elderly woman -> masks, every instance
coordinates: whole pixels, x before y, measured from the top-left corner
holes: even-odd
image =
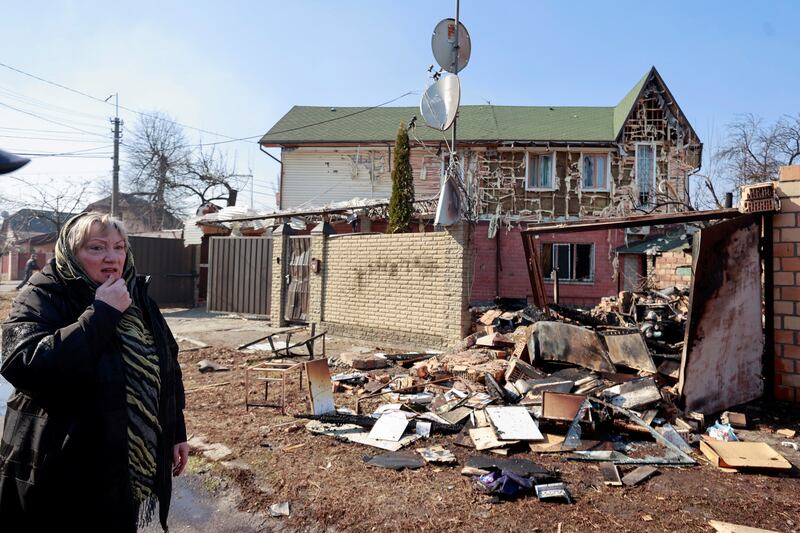
[[[179,475],[186,464],[188,452],[183,414],[184,394],[176,344],[157,306],[147,295],[147,282],[136,274],[123,223],[104,214],[85,213],[72,218],[61,231],[53,260],[32,278],[15,300],[10,316],[3,324],[1,373],[16,389],[9,399],[0,452],[0,528],[4,531],[96,530],[114,532],[133,531],[152,520],[158,502],[160,523],[165,530],[171,491],[171,475]]]

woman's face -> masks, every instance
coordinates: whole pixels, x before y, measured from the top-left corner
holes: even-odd
[[[112,225],[103,230],[98,223],[92,225],[91,231],[88,241],[77,251],[77,258],[86,274],[94,281],[99,284],[106,282],[109,278],[117,279],[122,276],[127,251],[125,241],[121,234]]]

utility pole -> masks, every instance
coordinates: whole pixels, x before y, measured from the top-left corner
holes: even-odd
[[[115,96],[115,117],[110,120],[114,127],[114,137],[112,179],[112,190],[110,211],[111,217],[119,217],[119,147],[121,139],[121,128],[122,122],[119,117],[118,92],[111,96]],[[110,96],[105,100],[107,101],[112,97]]]
[[[457,76],[459,71],[458,65],[459,59],[459,21],[460,1],[456,0],[455,21],[455,40],[453,48],[453,74]],[[451,165],[452,167],[456,159],[456,132],[457,116],[453,121],[452,127],[451,150]]]

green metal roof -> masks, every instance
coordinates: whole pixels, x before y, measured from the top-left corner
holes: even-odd
[[[468,105],[460,106],[458,118],[458,138],[463,142],[524,141],[603,142],[614,142],[642,89],[653,72],[653,67],[615,107],[573,107]],[[338,142],[391,142],[395,140],[398,127],[401,121],[408,124],[415,115],[419,124],[424,123],[417,107],[348,107],[344,108],[295,106],[261,138],[260,143],[267,145],[327,143]],[[413,134],[422,141],[440,141],[445,138],[441,132],[422,126],[414,129]],[[449,132],[445,132],[446,139],[450,139]]]
[[[688,246],[688,237],[686,233],[680,233],[682,234],[662,235],[653,237],[627,245],[620,246],[614,250],[621,254],[646,254],[649,252],[666,252],[683,248]]]

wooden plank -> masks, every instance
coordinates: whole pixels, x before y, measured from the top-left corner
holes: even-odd
[[[778,531],[746,526],[720,521],[710,519],[709,524],[717,533],[776,533]]]
[[[655,468],[650,466],[640,466],[622,478],[622,483],[627,486],[634,486],[644,481],[654,475],[659,471]]]
[[[767,444],[762,442],[734,442],[718,441],[705,437],[700,442],[700,449],[713,464],[722,469],[744,469],[748,468],[759,469],[774,469],[787,470],[792,468],[792,464]]]

